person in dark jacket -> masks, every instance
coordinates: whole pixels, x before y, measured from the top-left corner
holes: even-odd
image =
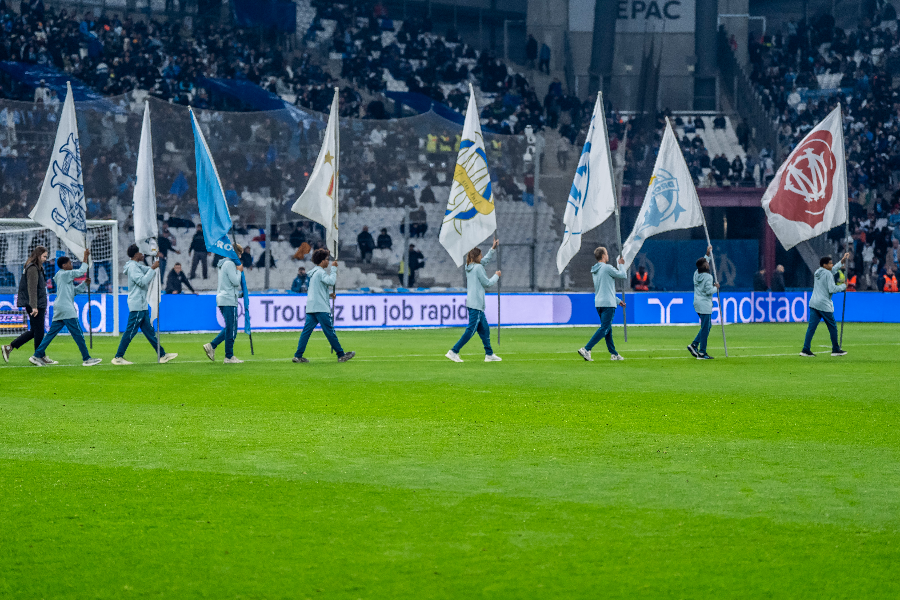
[[[304,267],[299,267],[297,275],[293,281],[290,291],[296,294],[305,294],[308,290],[309,280]]]
[[[772,276],[771,285],[771,292],[784,292],[786,291],[784,274],[785,270],[783,265],[777,265],[776,269]]]
[[[189,249],[189,253],[193,251],[193,256],[191,270],[189,278],[194,279],[196,275],[197,266],[202,264],[202,275],[203,279],[207,279],[208,275],[208,264],[207,260],[208,254],[202,231],[202,225],[198,224]]]
[[[8,363],[10,353],[33,339],[35,350],[42,343],[44,336],[45,313],[48,305],[47,296],[47,283],[43,265],[48,259],[48,250],[42,246],[36,246],[26,261],[22,277],[21,276],[17,297],[17,306],[25,308],[29,318],[30,324],[29,330],[19,336],[8,345],[2,346],[2,359]],[[46,356],[42,360],[47,364],[56,364]]]
[[[196,294],[188,279],[182,271],[182,267],[180,263],[175,263],[172,270],[167,275],[165,293],[168,294],[181,294],[183,291],[183,285],[190,289],[191,293]]]
[[[423,267],[424,267],[425,263],[424,255],[419,251],[418,251],[414,245],[410,244],[409,249],[409,275],[408,286],[411,287],[415,285],[416,277],[416,272]]]
[[[369,232],[367,226],[364,226],[357,238],[358,245],[360,252],[360,257],[363,262],[371,262],[372,253],[376,246],[375,241]]]
[[[380,234],[377,239],[377,248],[390,250],[392,247],[392,238],[388,233],[386,228],[383,228]]]
[[[760,269],[754,276],[753,284],[753,288],[754,292],[763,292],[768,291],[768,286],[765,277],[765,269]]]

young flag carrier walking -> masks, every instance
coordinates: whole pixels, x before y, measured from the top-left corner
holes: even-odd
[[[804,137],[777,171],[762,199],[762,206],[766,213],[769,224],[783,246],[788,250],[800,243],[827,232],[833,228],[848,223],[849,205],[841,107],[840,105]],[[809,327],[802,355],[811,356],[809,344],[819,320],[825,320],[830,332],[834,324],[831,295],[839,290],[832,279],[829,287],[820,277],[832,262],[831,257],[823,257],[816,272],[813,297],[810,301]],[[832,355],[844,355],[839,340],[833,346]],[[836,273],[848,258],[849,254],[834,268]],[[844,314],[842,310],[841,337],[843,332]],[[843,302],[846,308],[846,293]]]
[[[694,293],[693,305],[700,319],[700,330],[694,340],[689,344],[687,348],[691,355],[698,359],[705,360],[714,359],[707,354],[707,347],[708,337],[711,329],[712,297],[719,287],[718,283],[714,281],[713,277],[710,273],[710,265],[712,261],[712,246],[708,246],[706,254],[703,258],[696,260],[697,269],[693,275]]]
[[[615,292],[615,279],[627,279],[627,272],[623,267],[625,260],[619,256],[618,263],[615,267],[608,264],[609,254],[605,247],[599,247],[594,250],[594,255],[597,262],[591,270],[595,293],[595,307],[601,320],[601,324],[589,341],[587,345],[577,351],[585,361],[593,362],[591,350],[601,339],[605,340],[612,361],[620,361],[625,360],[617,351],[614,345],[612,333],[612,324],[617,304],[624,307],[624,301],[617,299]]]
[[[331,314],[329,310],[329,288],[335,286],[337,275],[337,261],[332,261],[329,269],[329,252],[325,249],[318,249],[313,254],[313,261],[316,265],[310,272],[307,299],[305,324],[300,337],[297,350],[292,360],[295,363],[308,363],[309,361],[304,355],[309,339],[317,324],[321,326],[322,330],[329,342],[333,351],[337,354],[338,362],[347,362],[355,356],[355,352],[344,352],[335,333]]]
[[[253,350],[246,281],[239,260],[242,248],[228,238],[233,225],[216,167],[203,134],[192,109],[190,109],[191,121],[194,135],[197,178],[197,194],[204,241],[208,252],[212,252],[225,258],[219,264],[219,278],[216,302],[225,322],[225,327],[213,341],[202,346],[209,360],[215,360],[215,348],[224,341],[226,346],[225,364],[238,364],[244,362],[233,355],[233,346],[237,333],[237,297],[244,296],[244,330],[250,336],[251,354]]]
[[[469,311],[469,326],[459,343],[445,355],[456,362],[462,362],[458,355],[458,351],[477,329],[485,342],[486,362],[501,360],[491,350],[489,344],[489,327],[485,316],[484,288],[493,286],[501,274],[498,270],[494,278],[488,279],[480,263],[491,260],[498,245],[496,238],[490,252],[482,259],[480,250],[476,247],[497,230],[495,204],[474,91],[470,84],[470,93],[462,135],[447,206],[439,235],[439,240],[459,268],[466,262],[467,296],[467,307]],[[498,292],[498,320],[500,312],[500,296]]]

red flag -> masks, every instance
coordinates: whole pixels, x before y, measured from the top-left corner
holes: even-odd
[[[848,218],[847,180],[840,106],[838,106],[801,141],[780,167],[762,198],[762,206],[766,212],[769,223],[782,245],[787,249],[845,223]]]

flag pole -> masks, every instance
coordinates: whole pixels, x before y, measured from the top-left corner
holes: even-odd
[[[90,348],[93,349],[92,336],[92,326],[91,303],[91,265],[90,256],[89,254],[87,264],[88,262],[87,277],[88,282],[87,285],[87,294],[88,298],[87,305],[87,311],[89,334],[89,338]]]
[[[501,296],[502,276],[498,277],[497,286],[498,308],[498,322],[497,326],[498,334],[497,339],[498,345],[500,344],[502,320],[501,317]],[[497,267],[499,271],[502,271],[502,249],[498,243],[497,251],[498,259]],[[499,240],[498,231],[495,240]]]
[[[850,253],[847,249],[850,241],[849,216],[850,209],[849,202],[849,193],[847,189],[845,192],[846,202],[845,241],[845,254]],[[842,349],[843,336],[846,310],[847,292],[846,287],[843,294],[841,327],[840,332],[839,345]],[[843,128],[842,109],[839,114],[840,118],[841,148],[845,150],[844,145]],[[849,280],[849,265],[843,265],[846,271],[845,276],[845,282]],[[846,158],[844,152],[845,168],[846,173]],[[845,176],[845,184],[848,183]]]
[[[251,352],[251,356],[255,355],[252,337],[252,329],[248,334],[250,345]],[[236,233],[234,229],[233,222],[232,224],[231,233],[232,241],[233,245],[237,243],[236,240]],[[245,312],[245,323],[249,317]],[[245,281],[245,276],[242,272],[242,277]],[[239,265],[240,263],[240,255],[238,258]],[[228,260],[227,258],[223,257],[223,260]],[[237,327],[237,323],[235,326]],[[248,293],[249,295],[249,288]]]
[[[620,220],[620,210],[617,186],[613,168],[607,128],[605,109],[603,98],[602,91],[598,91],[598,98],[600,105],[604,137],[607,142],[607,146],[606,150],[609,166],[610,175],[613,191],[616,222],[616,229],[618,249],[619,256],[622,256],[622,246]],[[627,320],[627,313],[625,305],[625,291],[627,285],[627,278],[623,285],[622,295],[623,311],[624,340],[627,344],[628,339]],[[618,262],[615,267],[618,269]]]
[[[334,174],[333,201],[334,205],[333,216],[333,225],[336,231],[338,227],[339,188],[340,138],[339,107],[339,98],[340,88],[335,86],[335,98],[333,103],[338,103],[338,109],[335,113],[335,141]],[[332,327],[335,328],[334,314],[335,310],[337,273],[336,272],[335,283],[332,289],[331,315]],[[335,263],[338,259],[339,241],[335,238],[333,253]],[[334,348],[332,347],[330,352],[334,353]],[[407,234],[409,233],[407,224]]]
[[[160,339],[161,297],[161,291],[162,279],[161,274],[157,268],[157,274],[160,279],[157,289],[158,294],[157,301],[157,317],[155,326],[156,332],[156,340],[157,362],[160,363],[160,350],[161,346]]]

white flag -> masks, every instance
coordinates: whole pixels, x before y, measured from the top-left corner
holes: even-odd
[[[799,143],[778,170],[762,198],[762,206],[766,212],[769,224],[782,244],[787,249],[845,223],[848,218],[848,197],[841,110],[839,105]]]
[[[316,162],[305,189],[292,207],[292,211],[322,225],[326,231],[326,246],[336,261],[338,254],[338,235],[339,119],[339,90],[336,88],[325,133],[325,138]]]
[[[153,162],[149,103],[145,101],[145,105],[139,150],[133,199],[133,214],[135,241],[142,252],[151,257],[151,261],[155,261],[158,250],[158,231],[156,197]],[[148,297],[151,313],[151,322],[157,318],[159,309],[161,275],[158,271],[148,287]]]
[[[456,166],[445,215],[440,232],[439,239],[458,267],[462,265],[466,254],[493,233],[496,229],[496,212],[484,143],[473,89],[470,84],[470,94]]]
[[[67,82],[67,93],[48,167],[37,203],[29,215],[35,222],[53,231],[80,260],[86,248],[86,208],[80,151],[75,110],[71,86]]]
[[[668,121],[646,194],[632,232],[623,245],[623,257],[625,261],[625,268],[628,270],[646,238],[662,232],[699,226],[704,223],[701,205],[686,163],[671,125]]]
[[[581,247],[583,234],[600,225],[615,212],[615,200],[614,177],[611,167],[608,138],[602,103],[602,95],[598,94],[587,136],[569,195],[563,221],[566,227],[563,240],[557,255],[557,265],[560,275]]]

